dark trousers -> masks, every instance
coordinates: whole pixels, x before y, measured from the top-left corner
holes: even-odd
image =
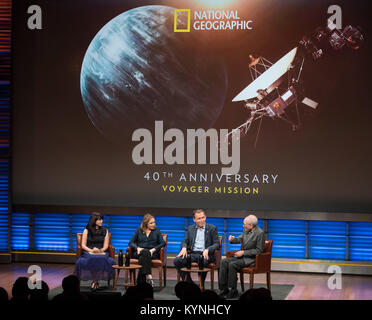
[[[174,260],[174,264],[179,273],[183,282],[185,279],[186,273],[180,270],[182,268],[186,267],[187,262],[187,258],[177,257]],[[191,262],[195,262],[197,263],[199,262],[199,258],[201,254],[200,252],[191,252]],[[203,259],[204,267],[208,267],[208,265],[210,262],[214,262],[214,257],[209,257],[209,259]],[[202,273],[202,281],[204,281],[206,276],[206,273]]]
[[[246,266],[246,265],[243,258],[231,257],[230,258],[226,258],[221,261],[221,263],[219,273],[219,286],[221,290],[224,290],[229,288],[234,289],[238,288],[237,287],[237,274],[242,268]]]
[[[152,268],[152,260],[155,259],[159,259],[159,255],[158,251],[154,252],[152,256],[151,255],[150,251],[148,249],[144,249],[142,250],[141,250],[140,254],[134,253],[133,258],[138,259],[139,263],[142,267],[139,271],[137,281],[138,283],[147,281],[146,280],[146,275],[151,274]]]

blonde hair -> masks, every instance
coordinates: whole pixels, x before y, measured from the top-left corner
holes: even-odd
[[[144,230],[146,229],[148,224],[152,218],[153,218],[155,217],[148,213],[144,215],[141,223],[140,227],[142,231],[146,231]]]

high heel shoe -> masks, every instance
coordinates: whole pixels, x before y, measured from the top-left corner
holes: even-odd
[[[147,279],[146,282],[152,286],[154,289],[154,282],[152,278],[151,279]]]
[[[91,290],[92,291],[96,291],[97,287],[96,289],[96,282],[93,281],[91,285],[90,291]]]
[[[92,282],[91,287],[91,289],[90,290],[94,292],[95,291],[99,288],[99,283],[97,282]]]

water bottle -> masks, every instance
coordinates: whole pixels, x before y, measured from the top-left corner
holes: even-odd
[[[118,266],[123,266],[123,254],[122,249],[119,250],[118,259]]]
[[[201,253],[199,257],[198,264],[199,270],[203,270],[204,268],[204,258],[202,254]]]
[[[130,266],[130,256],[129,251],[127,248],[125,260],[125,265],[126,267]]]
[[[191,269],[191,257],[189,254],[186,258],[186,267],[187,269]]]
[[[187,250],[186,264],[186,268],[189,269],[191,269],[191,251],[189,250]]]

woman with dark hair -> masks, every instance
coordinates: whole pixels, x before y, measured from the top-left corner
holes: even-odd
[[[160,249],[165,246],[165,242],[161,233],[157,227],[156,229],[155,218],[150,214],[145,214],[142,220],[140,227],[136,231],[129,243],[129,245],[134,251],[133,258],[139,259],[139,264],[143,266],[139,271],[137,280],[139,283],[143,282],[147,282],[153,286],[154,285],[151,273],[151,260],[155,259],[159,259],[160,255]]]
[[[107,281],[114,278],[114,270],[112,267],[115,263],[114,259],[110,258],[107,251],[109,244],[108,230],[102,227],[103,219],[103,214],[95,212],[92,213],[89,221],[83,233],[82,240],[82,245],[83,253],[77,260],[74,273],[81,280],[92,280],[91,289],[94,290],[98,289],[99,285],[99,280],[105,280]]]

